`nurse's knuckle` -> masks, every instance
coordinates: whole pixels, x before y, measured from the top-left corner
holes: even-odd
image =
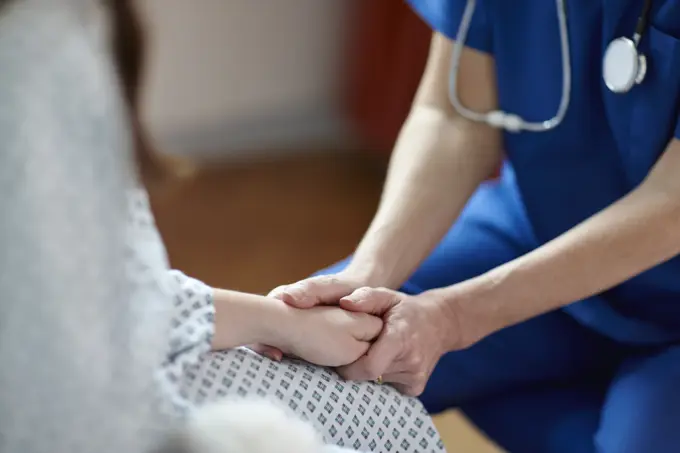
[[[417,331],[412,330],[408,329],[409,330],[403,329],[405,330],[404,337],[406,338],[405,345],[409,350],[411,354],[419,356],[418,351],[422,348],[420,343],[422,339],[422,335]]]
[[[335,275],[327,275],[329,276],[324,276],[318,281],[324,285],[329,286],[335,286],[342,285],[344,282],[339,276]]]
[[[357,289],[352,295],[359,299],[366,299],[371,297],[374,293],[374,289],[370,287],[365,286]]]
[[[318,285],[318,283],[316,279],[305,279],[293,285],[289,285],[293,288],[296,288],[305,291],[310,291],[315,289]]]
[[[409,354],[406,359],[406,365],[408,369],[413,371],[414,373],[422,367],[423,362],[421,357],[417,355],[413,354]]]

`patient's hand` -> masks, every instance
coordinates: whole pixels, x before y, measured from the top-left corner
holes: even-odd
[[[323,306],[306,309],[299,309],[292,307],[287,307],[286,314],[281,322],[276,344],[271,345],[280,349],[284,354],[291,355],[315,364],[325,366],[340,366],[352,363],[365,354],[373,340],[379,335],[383,324],[381,319],[371,315],[346,311],[338,307]]]

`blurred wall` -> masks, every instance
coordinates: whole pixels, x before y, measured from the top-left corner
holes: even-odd
[[[139,0],[151,31],[151,47],[145,106],[145,121],[164,151],[226,157],[259,151],[270,152],[312,143],[332,143],[345,137],[347,131],[340,110],[343,80],[346,37],[350,31],[350,0]]]

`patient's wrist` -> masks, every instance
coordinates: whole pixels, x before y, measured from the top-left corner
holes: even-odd
[[[279,341],[282,337],[281,329],[288,328],[292,321],[290,313],[291,307],[278,300],[259,295],[227,290],[217,289],[214,291],[215,311],[215,331],[213,341],[213,349],[225,349],[257,343],[277,346],[270,342]]]
[[[261,306],[261,312],[255,328],[258,339],[254,342],[278,348],[286,348],[290,342],[293,335],[299,330],[300,315],[300,309],[292,307],[277,299],[269,298],[264,298],[266,299]]]

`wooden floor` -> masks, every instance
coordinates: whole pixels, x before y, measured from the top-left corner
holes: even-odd
[[[211,166],[189,180],[176,182],[150,190],[155,213],[174,267],[215,286],[259,293],[265,293],[277,285],[297,280],[351,253],[367,226],[377,205],[385,170],[385,161],[368,156],[339,153],[317,153],[310,155],[245,165]],[[450,452],[477,453],[491,453],[499,451],[486,442],[455,412],[436,419]]]

